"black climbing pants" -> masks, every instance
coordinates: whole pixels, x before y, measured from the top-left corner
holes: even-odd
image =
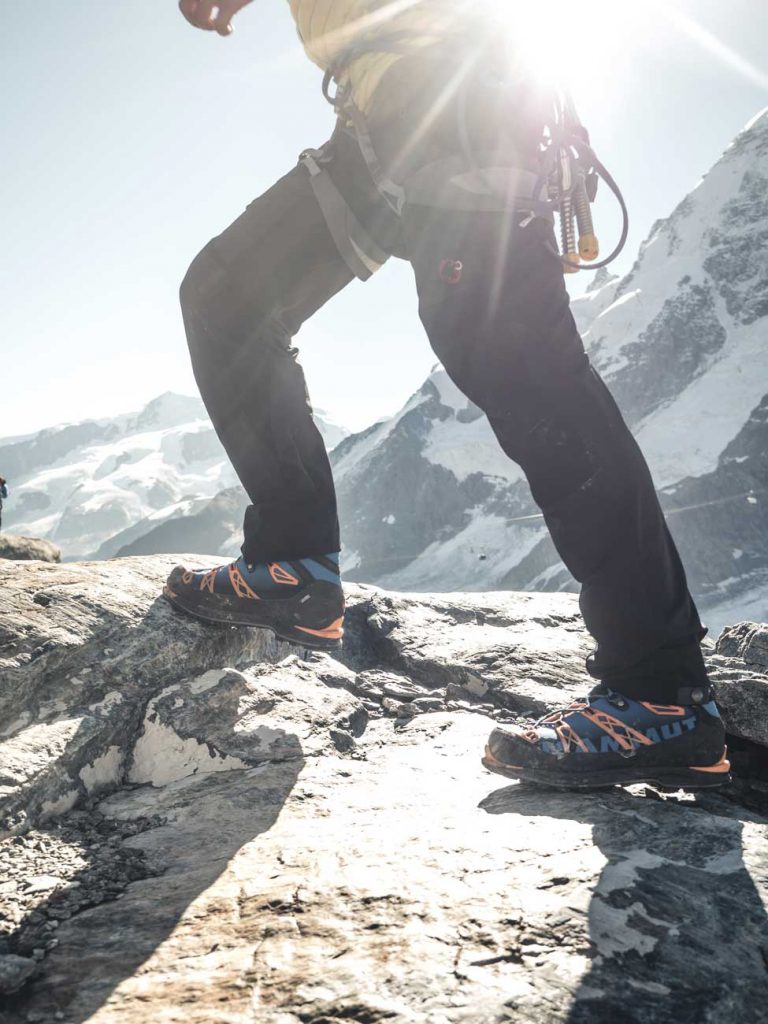
[[[561,558],[581,586],[581,610],[598,647],[588,666],[593,676],[630,696],[661,702],[685,703],[686,689],[708,686],[700,649],[701,623],[688,591],[683,567],[666,525],[646,463],[609,392],[588,360],[572,316],[551,225],[541,218],[522,225],[518,215],[407,208],[401,222],[381,203],[353,137],[339,128],[325,150],[332,176],[372,235],[412,263],[417,284],[420,317],[434,351],[457,387],[484,411],[503,451],[523,468]],[[252,503],[245,514],[243,553],[250,562],[291,559],[339,550],[340,542],[332,471],[321,436],[313,421],[304,379],[292,340],[304,321],[353,279],[338,253],[311,188],[308,171],[300,164],[251,205],[195,258],[181,286],[181,301],[195,376],[215,428]]]

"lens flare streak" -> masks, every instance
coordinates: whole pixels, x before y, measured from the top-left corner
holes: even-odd
[[[724,64],[755,85],[768,91],[768,73],[763,72],[735,50],[728,46],[713,33],[672,5],[655,2],[653,5],[658,14],[667,20],[667,22]]]

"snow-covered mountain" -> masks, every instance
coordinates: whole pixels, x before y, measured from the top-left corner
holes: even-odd
[[[618,280],[602,275],[585,297],[573,302],[574,312],[593,360],[611,388],[651,464],[672,529],[687,565],[692,588],[714,627],[741,615],[768,620],[768,183],[768,114],[766,110],[741,132],[711,171],[667,219],[656,222],[630,273]],[[345,538],[347,576],[396,589],[572,589],[573,583],[557,558],[518,469],[503,456],[487,424],[438,368],[397,416],[343,442],[334,453]]]
[[[349,579],[373,581],[402,590],[496,589],[501,578],[533,548],[544,532],[540,521],[515,522],[534,511],[522,473],[501,451],[482,413],[461,394],[441,367],[436,368],[422,387],[396,416],[344,441],[332,452],[345,544],[343,564]]]
[[[29,437],[0,441],[0,473],[8,479],[11,495],[3,511],[4,527],[18,533],[55,540],[67,559],[89,556],[108,557],[126,550],[151,551],[179,550],[178,539],[184,537],[191,543],[184,550],[216,551],[213,542],[224,543],[239,525],[247,500],[215,434],[200,399],[168,393],[152,401],[141,412],[46,429]],[[315,417],[329,448],[346,436],[346,431],[318,413]],[[174,530],[170,523],[191,518],[198,524]]]

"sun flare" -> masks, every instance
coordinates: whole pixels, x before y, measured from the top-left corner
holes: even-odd
[[[523,65],[529,74],[544,84],[589,91],[604,82],[606,63],[612,63],[618,52],[631,53],[633,41],[647,33],[654,3],[623,3],[618,0],[591,0],[588,4],[565,0],[525,0],[491,0],[494,18],[508,35],[511,48],[519,65]]]
[[[578,96],[585,96],[610,87],[612,76],[622,77],[627,65],[669,45],[672,40],[683,40],[685,45],[705,51],[709,58],[727,66],[732,72],[762,88],[768,88],[768,73],[752,64],[715,34],[699,24],[677,0],[501,0],[484,0],[490,7],[494,19],[508,36],[516,61],[532,76],[544,84],[571,90]]]

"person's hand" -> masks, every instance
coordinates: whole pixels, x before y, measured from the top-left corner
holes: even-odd
[[[238,11],[251,2],[251,0],[179,0],[179,9],[188,22],[195,27],[208,31],[215,31],[222,36],[227,36],[233,32],[231,20]]]

